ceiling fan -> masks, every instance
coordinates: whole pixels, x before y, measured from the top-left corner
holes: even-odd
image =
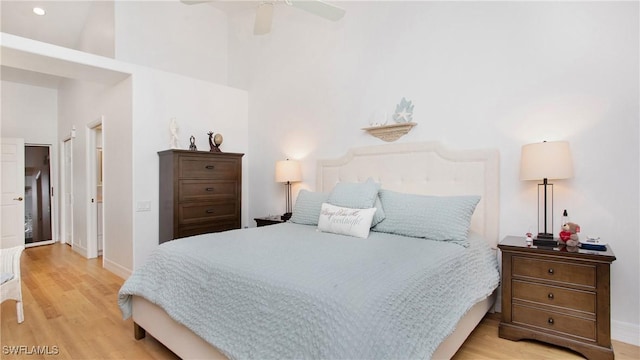
[[[257,8],[254,26],[254,35],[261,35],[269,33],[271,29],[274,5],[281,3],[301,9],[313,14],[332,21],[336,21],[342,18],[345,14],[345,10],[339,7],[321,0],[265,0],[260,3]],[[184,4],[190,5],[211,2],[215,0],[181,0]]]

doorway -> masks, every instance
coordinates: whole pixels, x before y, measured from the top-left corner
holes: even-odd
[[[72,136],[63,141],[62,146],[62,151],[61,190],[63,195],[60,203],[61,209],[61,242],[71,246],[73,246],[74,235],[73,230],[73,147]]]
[[[101,117],[87,125],[87,192],[90,198],[89,207],[87,213],[87,258],[93,258],[103,255],[104,244],[105,240],[103,233],[104,214],[103,209],[104,196],[103,185],[103,158],[104,154],[103,143],[103,126],[104,116]]]
[[[25,150],[25,208],[24,215],[25,246],[35,246],[53,243],[52,219],[51,178],[51,151],[50,146],[26,145]]]

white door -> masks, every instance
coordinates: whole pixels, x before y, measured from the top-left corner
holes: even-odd
[[[25,240],[24,215],[24,165],[24,140],[13,138],[2,138],[0,142],[1,144],[1,176],[0,191],[2,195],[0,215],[1,221],[1,232],[0,247],[5,248],[23,245]]]
[[[62,163],[63,168],[61,172],[62,176],[62,186],[63,197],[61,205],[61,215],[62,224],[61,228],[62,232],[62,242],[72,245],[73,243],[73,177],[72,139],[68,139],[63,142]]]
[[[95,121],[87,125],[87,147],[86,151],[87,157],[87,192],[90,201],[87,210],[87,258],[94,258],[98,256],[103,249],[103,239],[101,227],[103,222],[97,218],[103,217],[102,206],[102,184],[99,177],[102,173],[101,164],[98,157],[98,148],[102,146],[102,123],[104,118],[103,116]]]

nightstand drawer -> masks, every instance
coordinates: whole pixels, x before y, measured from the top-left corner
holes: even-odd
[[[531,307],[514,304],[512,310],[513,322],[542,328],[595,341],[596,339],[596,322],[593,320],[575,317]]]
[[[179,168],[178,175],[180,178],[203,179],[236,180],[239,174],[238,170],[239,162],[233,159],[220,159],[184,156],[179,158]]]
[[[190,224],[208,221],[214,221],[226,218],[233,219],[239,210],[239,204],[232,200],[230,201],[219,202],[195,203],[187,203],[179,205],[179,224]]]
[[[514,300],[521,300],[533,302],[541,304],[555,306],[585,312],[591,314],[595,314],[596,310],[596,297],[595,293],[588,292],[546,285],[527,282],[517,280],[513,280],[512,287],[512,295]]]
[[[179,180],[179,202],[186,201],[208,201],[227,198],[230,199],[235,199],[237,196],[238,184],[234,181],[222,181],[224,182],[207,180]]]
[[[518,277],[533,278],[548,281],[566,284],[573,284],[592,288],[596,288],[596,267],[592,265],[586,265],[567,262],[563,262],[544,260],[532,257],[526,257],[514,256],[512,261],[513,269],[513,276]]]

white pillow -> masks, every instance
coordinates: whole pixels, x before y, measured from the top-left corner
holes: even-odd
[[[341,207],[333,205],[327,203],[323,203],[321,209],[320,216],[318,222],[318,228],[320,231],[333,233],[352,236],[360,238],[367,238],[369,233],[373,217],[377,208],[361,209],[357,209]]]

